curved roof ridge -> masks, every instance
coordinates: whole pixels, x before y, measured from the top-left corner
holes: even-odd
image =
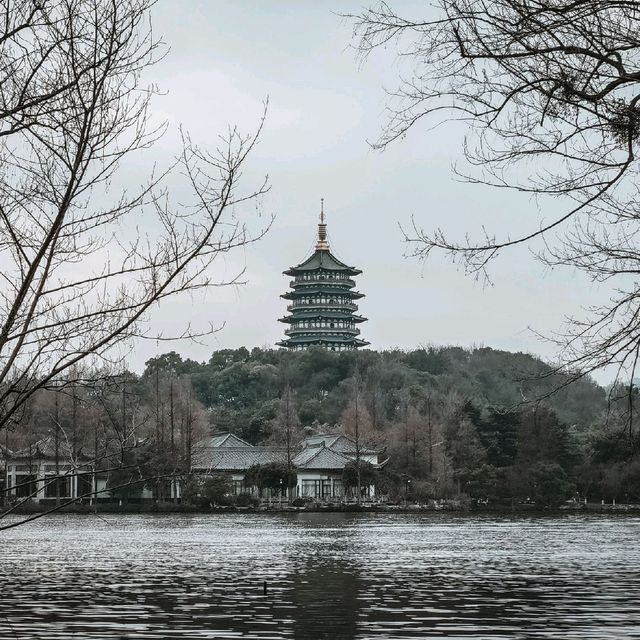
[[[328,249],[316,249],[313,254],[299,265],[291,267],[285,274],[290,274],[289,272],[300,270],[313,270],[321,268],[349,271],[356,275],[362,271],[343,262],[339,259]]]

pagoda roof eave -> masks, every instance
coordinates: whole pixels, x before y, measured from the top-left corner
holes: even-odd
[[[326,294],[327,295],[339,295],[357,299],[365,297],[362,293],[345,288],[341,289],[333,289],[314,288],[314,289],[296,290],[288,291],[280,296],[285,299],[292,299],[302,297],[308,295]]]
[[[362,271],[351,266],[347,265],[335,257],[329,250],[323,249],[317,249],[306,261],[283,272],[286,275],[292,276],[301,273],[323,269],[330,271],[337,271],[349,273],[351,275],[360,275]]]
[[[368,319],[359,315],[353,315],[347,312],[341,313],[321,311],[316,312],[299,312],[295,311],[290,315],[277,319],[281,322],[287,323],[293,321],[319,319],[326,319],[349,320],[358,323],[364,322]]]
[[[315,344],[351,344],[355,346],[364,346],[370,344],[369,342],[352,336],[331,335],[323,336],[314,335],[312,336],[293,336],[277,343],[278,345],[287,346],[294,344],[304,344],[308,345]]]

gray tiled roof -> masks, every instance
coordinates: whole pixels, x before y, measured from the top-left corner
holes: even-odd
[[[192,468],[199,470],[244,471],[256,464],[268,464],[276,462],[282,463],[286,462],[286,449],[279,447],[255,447],[251,446],[239,447],[206,447],[194,453],[192,464]]]
[[[286,463],[287,452],[285,447],[253,446],[232,434],[225,433],[215,435],[203,441],[195,448],[192,461],[192,468],[201,471],[215,470],[230,472],[242,472],[253,466],[274,463]],[[355,443],[345,436],[329,434],[306,437],[302,444],[303,448],[294,455],[292,462],[294,466],[300,469],[342,469],[355,457]],[[375,451],[362,447],[361,453],[376,453]]]
[[[297,271],[302,271],[324,269],[331,271],[344,271],[349,272],[355,275],[360,274],[361,270],[355,268],[347,265],[334,256],[330,251],[324,250],[316,250],[309,258],[299,265],[295,266],[284,272],[285,274],[292,275]]]
[[[214,447],[251,447],[252,445],[235,435],[229,432],[215,434],[201,443],[203,446]]]
[[[346,436],[342,435],[326,434],[319,434],[321,435],[312,436],[305,438],[303,442],[303,447],[313,447],[324,446],[338,452],[352,455],[356,455],[356,447],[355,442]],[[379,453],[378,451],[361,445],[360,450],[360,454],[372,454]]]
[[[27,447],[17,451],[12,452],[11,458],[16,459],[29,459],[33,460],[52,459],[56,457],[56,446],[53,436],[48,436]],[[61,461],[76,459],[81,459],[88,460],[87,456],[77,450],[74,456],[69,442],[64,438],[60,438],[57,445],[58,451],[58,455]]]
[[[338,435],[325,434],[321,434],[304,438],[303,443],[303,447],[311,447],[320,446],[331,447],[334,442],[338,439]]]
[[[348,463],[352,461],[349,457],[325,447],[315,447],[305,449],[295,456],[293,460],[294,465],[300,469],[343,469]]]

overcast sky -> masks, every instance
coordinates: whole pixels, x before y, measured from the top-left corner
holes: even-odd
[[[370,341],[372,349],[407,348],[429,345],[482,345],[506,350],[532,352],[551,360],[556,354],[553,346],[537,338],[533,331],[549,334],[561,327],[564,319],[605,296],[573,271],[546,271],[525,248],[506,253],[492,267],[493,286],[488,287],[463,274],[446,256],[435,256],[424,264],[407,258],[399,224],[407,224],[413,214],[424,228],[444,227],[456,238],[483,228],[511,234],[535,228],[547,215],[525,196],[460,183],[452,174],[451,164],[460,159],[461,130],[457,126],[430,131],[419,129],[384,152],[372,151],[367,141],[375,140],[384,122],[385,86],[392,89],[399,71],[393,50],[379,52],[362,66],[350,48],[352,26],[335,12],[359,11],[361,3],[335,2],[241,2],[160,0],[153,13],[155,30],[162,34],[172,51],[154,70],[153,78],[167,94],[155,100],[155,117],[167,119],[174,130],[181,123],[202,146],[211,146],[230,123],[249,131],[257,124],[266,96],[270,104],[263,135],[246,174],[251,181],[268,172],[272,189],[263,202],[256,229],[273,213],[277,218],[265,239],[225,258],[219,265],[221,279],[245,267],[243,287],[210,290],[205,296],[166,303],[153,319],[153,329],[175,334],[187,316],[226,326],[203,345],[144,342],[131,354],[130,365],[138,371],[149,357],[172,348],[199,361],[207,360],[214,348],[271,346],[282,337],[285,326],[276,320],[284,314],[286,303],[278,296],[286,291],[289,279],[281,271],[306,259],[314,246],[320,199],[324,197],[332,251],[342,260],[363,270],[357,288],[366,295],[359,308],[369,321],[362,326],[362,337]],[[169,134],[156,153],[171,153],[176,136]]]

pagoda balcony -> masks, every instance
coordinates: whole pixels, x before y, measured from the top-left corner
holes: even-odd
[[[322,278],[324,279],[306,280],[291,280],[289,284],[291,288],[303,286],[315,287],[320,286],[333,286],[344,287],[346,286],[350,288],[356,286],[355,280],[348,278],[339,279],[339,278],[330,279]]]
[[[292,336],[303,334],[311,334],[315,336],[320,335],[324,336],[346,334],[350,336],[356,336],[360,334],[360,329],[354,328],[346,328],[336,327],[332,328],[326,327],[305,327],[293,328],[293,327],[285,330],[285,335]]]
[[[343,310],[351,312],[357,311],[358,307],[356,304],[352,303],[337,302],[313,303],[313,304],[298,302],[287,305],[287,311],[292,312],[300,310],[307,310],[312,311],[318,309],[334,308],[339,310]]]

